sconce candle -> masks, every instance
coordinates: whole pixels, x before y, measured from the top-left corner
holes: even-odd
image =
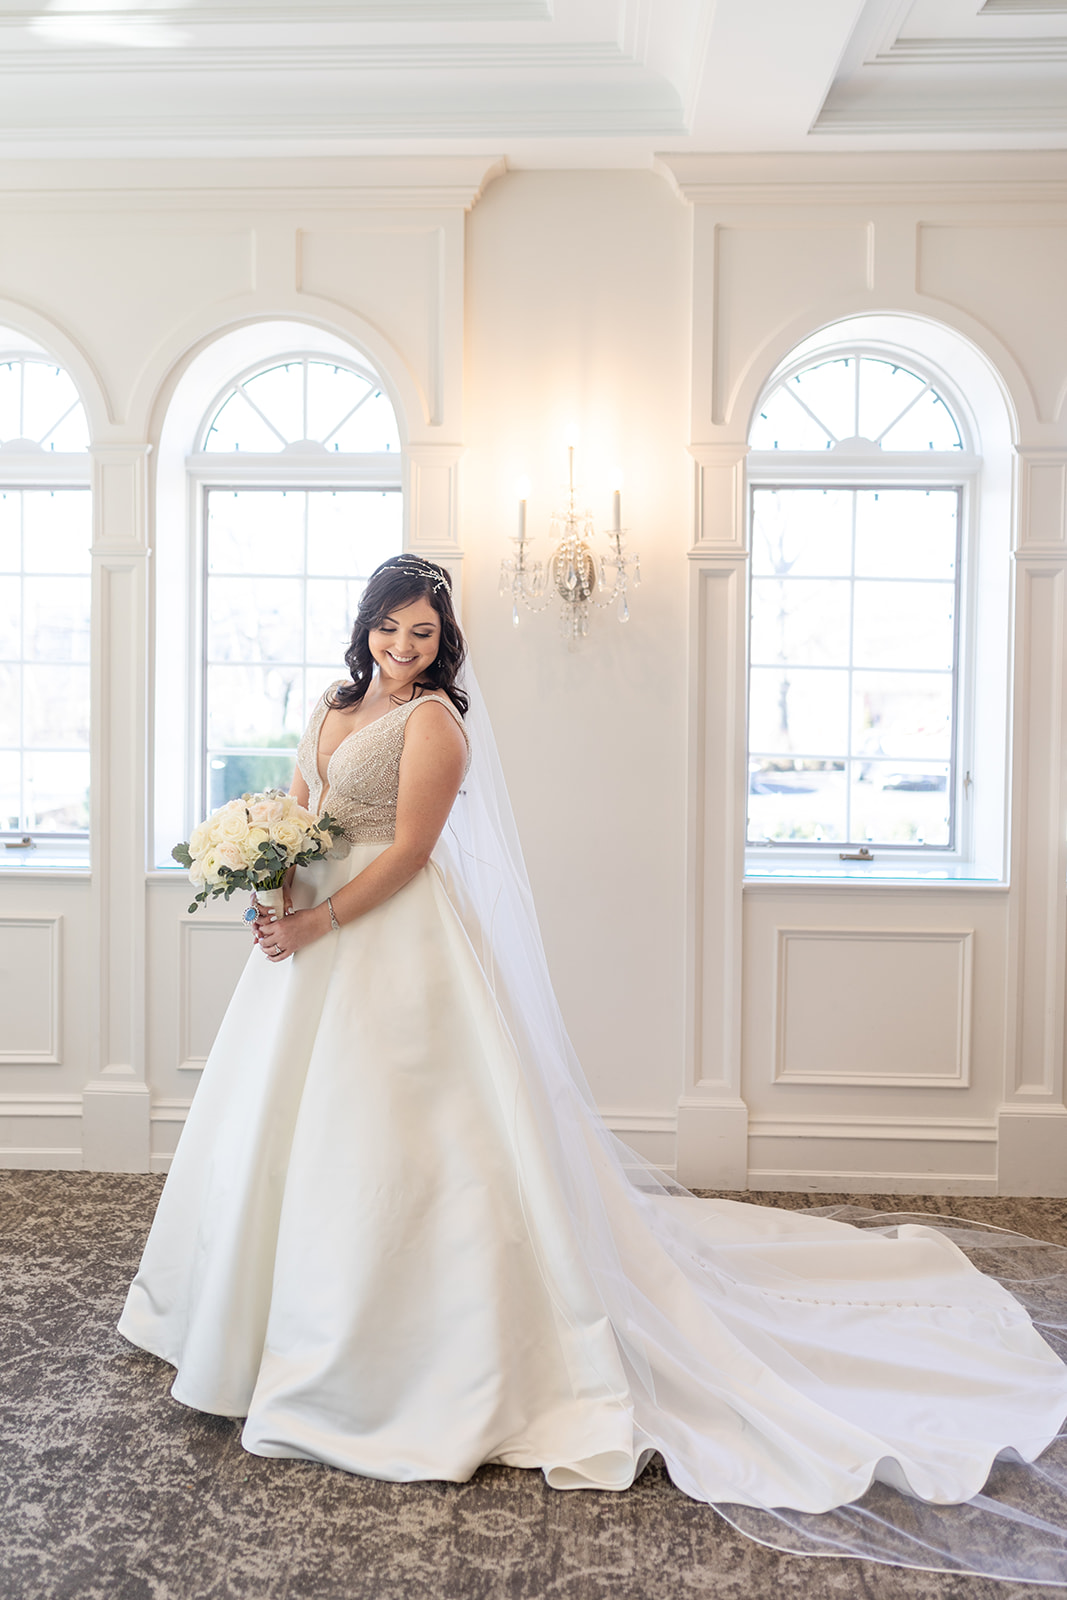
[[[613,488],[612,530],[605,534],[610,551],[600,556],[591,545],[597,533],[590,511],[579,511],[575,483],[575,446],[568,440],[568,499],[566,509],[553,513],[551,531],[556,544],[547,562],[531,562],[527,553],[526,511],[528,487],[525,480],[519,485],[519,522],[515,555],[501,561],[500,597],[511,597],[515,626],[519,620],[519,606],[535,612],[547,608],[553,591],[560,603],[563,636],[573,643],[587,634],[591,606],[602,609],[617,601],[619,620],[625,622],[629,615],[627,593],[628,581],[640,583],[639,558],[624,548],[624,532],[621,519],[621,488]]]

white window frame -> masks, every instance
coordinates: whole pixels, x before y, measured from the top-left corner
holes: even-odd
[[[0,488],[6,491],[46,492],[56,488],[92,490],[92,463],[89,451],[61,452],[41,448],[33,451],[0,449]],[[25,835],[20,830],[0,829],[0,870],[63,866],[88,869],[90,862],[90,831],[29,831],[34,847],[21,849],[20,842]],[[0,351],[0,363],[30,360],[55,367],[64,365],[29,340],[14,346],[4,346]]]
[[[747,726],[746,718],[746,824],[745,875],[747,880],[835,877],[898,881],[973,879],[985,882],[1003,882],[1005,858],[978,860],[972,775],[975,767],[975,656],[977,645],[978,518],[983,460],[974,448],[976,431],[967,406],[949,376],[912,350],[852,339],[805,350],[777,369],[766,386],[755,414],[771,393],[792,376],[822,362],[851,357],[890,360],[933,385],[954,417],[964,449],[918,452],[860,448],[850,442],[844,449],[829,451],[751,450],[746,459],[746,518],[751,551],[752,490],[757,487],[870,489],[939,488],[960,490],[960,554],[954,795],[955,837],[951,848],[872,847],[872,863],[842,860],[858,847],[837,842],[761,844],[747,842],[748,787]],[[752,653],[746,636],[746,675]]]
[[[188,485],[188,581],[191,603],[188,608],[188,658],[195,666],[190,678],[187,720],[190,742],[185,801],[186,826],[189,831],[202,818],[207,788],[205,765],[205,706],[206,662],[204,628],[204,604],[206,588],[206,526],[207,490],[251,488],[297,492],[312,489],[403,491],[403,447],[395,452],[345,454],[339,451],[280,448],[277,452],[261,453],[194,450],[185,459]],[[352,358],[337,358],[312,350],[289,350],[261,359],[233,377],[217,393],[206,410],[195,437],[202,441],[221,403],[236,384],[265,369],[306,360],[344,365],[380,386],[378,375]]]

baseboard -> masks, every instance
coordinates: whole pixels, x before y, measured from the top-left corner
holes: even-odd
[[[986,1175],[937,1172],[913,1173],[874,1171],[826,1171],[749,1168],[749,1189],[773,1192],[917,1195],[994,1195],[998,1193],[997,1178]]]

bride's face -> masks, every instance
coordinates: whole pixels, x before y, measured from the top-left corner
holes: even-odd
[[[431,667],[437,656],[440,639],[440,618],[428,600],[420,598],[404,606],[396,608],[384,618],[378,627],[369,630],[368,641],[370,651],[379,669],[383,683],[394,694],[411,685]]]

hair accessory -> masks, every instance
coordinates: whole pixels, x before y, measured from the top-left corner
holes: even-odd
[[[443,586],[450,588],[450,580],[445,572],[417,555],[401,555],[394,560],[396,566],[412,574],[429,579],[432,583],[435,592]]]

